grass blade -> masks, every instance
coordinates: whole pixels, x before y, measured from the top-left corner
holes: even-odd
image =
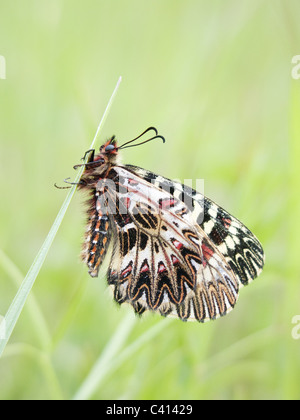
[[[42,348],[46,349],[49,345],[51,338],[49,329],[46,321],[42,311],[32,292],[32,294],[29,296],[27,308],[29,313],[32,324],[34,327],[35,333],[39,341]],[[14,282],[18,288],[21,284],[23,280],[24,276],[18,268],[10,258],[6,255],[2,249],[0,249],[0,263],[2,267],[8,276],[11,277]]]
[[[30,268],[10,306],[3,320],[5,328],[5,335],[3,339],[0,338],[0,357],[1,357],[22,311],[28,296],[32,288],[49,250],[64,217],[76,189],[75,183],[78,182],[84,169],[83,165],[78,172],[74,182],[53,224],[43,244],[35,258]],[[120,77],[113,92],[98,126],[98,127],[90,148],[93,148],[98,135],[108,113],[121,81],[121,77]]]
[[[136,352],[146,343],[151,340],[163,329],[167,327],[172,320],[171,318],[163,320],[156,324],[139,337],[132,343],[120,352],[121,346],[125,341],[133,327],[136,317],[130,313],[124,320],[116,330],[107,346],[102,353],[92,368],[89,374],[80,387],[73,398],[73,400],[87,400],[92,397],[108,374],[111,374]]]
[[[122,347],[125,341],[129,335],[136,321],[136,317],[130,311],[116,329],[110,340],[105,348],[92,368],[86,379],[85,379],[73,398],[75,400],[86,400],[90,398],[93,394],[99,385],[105,375],[106,376],[110,369],[111,364]]]

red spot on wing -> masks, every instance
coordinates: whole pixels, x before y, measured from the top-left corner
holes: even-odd
[[[230,218],[222,218],[223,223],[225,228],[229,229],[228,228],[230,227],[231,223],[232,222]]]
[[[124,197],[123,199],[123,203],[126,208],[129,209],[130,205],[130,198],[128,197]]]
[[[172,240],[172,241],[174,245],[176,248],[177,249],[179,250],[182,249],[183,245],[182,243],[175,239]]]
[[[167,270],[165,266],[162,262],[160,262],[158,268],[158,273],[160,274]]]
[[[176,202],[174,198],[169,198],[171,199],[160,199],[159,202],[159,207],[162,209],[168,209],[172,207],[174,207],[174,206]]]
[[[130,264],[128,267],[124,269],[121,273],[121,277],[124,279],[125,278],[130,274],[132,270],[132,266]]]
[[[174,255],[171,255],[171,257],[173,265],[175,265],[179,263],[179,262],[178,258]]]
[[[132,186],[137,186],[139,184],[136,180],[129,178],[128,180],[128,184]]]
[[[202,243],[201,248],[202,248],[203,258],[203,265],[205,268],[206,264],[213,255],[214,253],[213,249],[212,249],[209,247],[204,243]]]
[[[149,271],[149,267],[147,263],[145,262],[142,266],[140,271],[143,272],[141,273],[148,272]]]

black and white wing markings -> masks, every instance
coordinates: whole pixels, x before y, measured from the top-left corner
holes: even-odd
[[[202,225],[204,230],[210,238],[222,253],[238,277],[242,285],[247,285],[257,277],[263,269],[264,263],[264,252],[260,243],[253,233],[237,219],[232,216],[226,211],[210,200],[205,197],[204,204],[204,219]]]
[[[138,167],[126,164],[126,168],[136,173],[144,179],[161,189],[168,192],[173,196],[184,202],[188,207],[198,224],[214,245],[221,253],[236,275],[241,285],[246,285],[257,277],[260,273],[264,265],[264,253],[261,244],[252,232],[236,218],[202,194],[187,186],[171,180]]]
[[[239,285],[235,275],[223,256],[195,221],[188,207],[180,200],[124,167],[115,166],[114,170],[118,175],[118,187],[115,192],[115,200],[118,208],[114,216],[113,229],[114,247],[108,274],[108,282],[113,286],[115,300],[120,303],[129,302],[138,314],[148,309],[158,311],[163,315],[176,316],[183,320],[192,319],[203,321],[214,319],[227,313],[234,307],[238,295]],[[126,215],[120,213],[120,203],[127,208]]]
[[[115,300],[120,303],[127,302],[131,304],[136,312],[140,314],[147,310],[157,311],[166,316],[174,316],[184,320],[195,319],[201,322],[227,314],[234,306],[238,296],[240,286],[245,285],[259,275],[264,263],[264,253],[258,240],[243,224],[220,207],[193,189],[135,166],[118,166],[118,155],[120,149],[137,146],[158,138],[163,139],[154,127],[149,127],[142,134],[118,147],[114,136],[101,146],[97,155],[93,149],[86,152],[83,164],[75,165],[75,169],[83,165],[85,169],[77,187],[90,193],[87,228],[82,253],[82,258],[88,266],[90,275],[95,278],[111,243],[112,253],[108,274],[108,281],[113,287]],[[154,136],[144,140],[139,140],[144,134],[154,131]]]

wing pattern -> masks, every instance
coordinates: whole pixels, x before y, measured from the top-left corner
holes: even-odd
[[[236,275],[241,285],[246,285],[257,277],[260,273],[264,265],[264,254],[263,249],[260,243],[253,233],[237,219],[212,201],[190,187],[168,179],[138,167],[127,165],[128,169],[134,171],[144,179],[161,189],[168,192],[182,201],[187,204],[195,219],[204,232],[224,257]]]
[[[184,320],[195,319],[201,322],[224,315],[235,306],[239,289],[239,283],[232,269],[218,249],[197,223],[188,207],[180,200],[166,191],[152,184],[126,168],[115,166],[110,176],[116,184],[115,190],[105,191],[109,194],[103,201],[109,208],[103,209],[96,205],[99,214],[109,214],[113,235],[113,248],[111,261],[108,273],[108,282],[113,287],[115,300],[120,304],[126,302],[131,304],[136,312],[140,314],[147,310],[159,311],[164,316],[174,316]],[[94,267],[90,266],[90,272],[96,275],[99,265]],[[96,193],[103,198],[104,190],[97,188]]]
[[[101,146],[99,154],[95,155],[93,150],[88,151],[89,159],[84,163],[85,169],[79,183],[79,188],[87,190],[91,196],[89,203],[88,220],[82,255],[92,277],[98,276],[99,269],[110,246],[112,251],[107,277],[114,293],[114,299],[120,304],[127,302],[133,307],[136,313],[141,314],[147,310],[160,312],[160,315],[177,317],[184,321],[195,320],[202,322],[225,315],[235,306],[241,286],[246,285],[258,276],[264,266],[264,254],[260,242],[242,223],[212,201],[192,188],[131,165],[121,166],[117,164],[118,149],[131,146],[140,136],[118,147],[114,136]],[[154,129],[157,135],[139,144],[144,143],[158,137],[156,128],[151,127],[146,132]]]

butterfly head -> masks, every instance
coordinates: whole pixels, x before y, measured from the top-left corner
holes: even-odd
[[[74,166],[74,170],[82,166],[85,166],[85,173],[92,173],[101,176],[111,166],[118,164],[118,151],[125,148],[138,146],[158,138],[165,142],[164,137],[160,136],[157,131],[155,127],[150,127],[137,137],[119,146],[118,146],[114,135],[102,145],[99,150],[99,153],[95,154],[95,150],[93,149],[87,151],[82,159],[85,163]],[[143,136],[150,131],[154,131],[155,135],[143,141],[136,143],[136,140]],[[88,155],[88,159],[86,159]]]
[[[118,151],[125,148],[138,146],[158,138],[162,139],[164,143],[166,141],[162,136],[158,135],[156,128],[150,127],[137,137],[125,143],[118,147],[116,140],[114,135],[102,145],[99,150],[99,153],[95,155],[94,150],[92,150],[87,163],[84,165],[92,167],[98,166],[105,165],[105,167],[110,164],[116,164],[117,162]],[[154,131],[155,135],[139,143],[134,143],[141,137],[143,136],[150,131]],[[84,158],[85,160],[86,154]]]
[[[117,155],[118,151],[117,142],[116,144],[115,136],[112,136],[105,144],[101,146],[99,151],[101,155],[102,154],[105,155],[108,157],[109,157],[113,155]]]
[[[99,149],[99,153],[95,154],[95,151],[93,150],[88,151],[87,153],[90,153],[87,163],[85,165],[86,169],[93,168],[104,165],[105,169],[109,164],[116,164],[117,154],[118,156],[118,150],[117,143],[114,136],[113,136],[103,144]],[[85,160],[86,156],[85,154],[84,158]]]
[[[94,156],[91,156],[93,162],[101,164],[106,164],[110,163],[115,164],[118,153],[118,149],[117,144],[115,137],[116,136],[113,136],[108,140],[100,147],[99,152],[99,153]]]

